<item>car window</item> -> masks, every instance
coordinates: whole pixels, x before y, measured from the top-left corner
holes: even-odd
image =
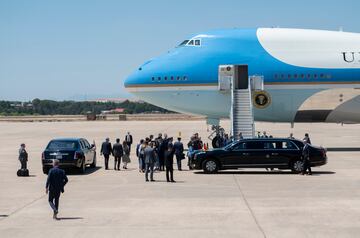
[[[83,142],[84,140],[84,144],[86,148],[90,148],[91,147],[88,141],[84,139]]]
[[[268,141],[270,142],[264,142],[264,149],[275,149],[276,147],[276,143],[274,142]]]
[[[81,148],[84,149],[86,148],[85,144],[83,140],[80,140]]]
[[[297,149],[296,145],[292,142],[290,141],[285,141],[287,142],[283,142],[283,148],[286,149]]]
[[[51,141],[47,147],[47,149],[52,150],[70,150],[77,149],[78,147],[78,143],[75,141]]]
[[[232,149],[233,151],[237,151],[241,150],[246,149],[246,144],[244,141],[243,143],[239,143],[233,146]]]
[[[246,145],[246,149],[264,149],[264,142],[262,141],[247,141],[245,147]]]

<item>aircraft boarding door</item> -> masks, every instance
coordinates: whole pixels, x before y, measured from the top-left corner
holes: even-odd
[[[248,65],[237,65],[235,66],[234,79],[234,88],[235,90],[248,89],[249,87],[249,82],[248,69]]]

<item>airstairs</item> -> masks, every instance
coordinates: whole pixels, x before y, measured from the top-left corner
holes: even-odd
[[[232,134],[236,140],[240,140],[240,133],[242,133],[243,138],[251,138],[255,136],[254,120],[251,95],[251,91],[250,87],[247,89],[232,89],[231,104],[231,118]]]
[[[230,112],[231,126],[231,133],[235,140],[240,140],[240,132],[243,138],[253,138],[255,135],[255,131],[253,107],[252,96],[252,92],[256,90],[263,90],[263,76],[253,76],[249,77],[248,72],[248,65],[220,65],[219,68],[219,92],[226,94],[231,94],[231,108]]]

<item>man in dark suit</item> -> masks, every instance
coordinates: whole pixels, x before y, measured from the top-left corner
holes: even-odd
[[[131,146],[133,142],[133,138],[131,134],[129,133],[131,132],[127,132],[127,135],[125,136],[125,140],[127,144],[129,147],[129,151],[131,151]]]
[[[123,147],[121,143],[119,137],[118,139],[117,137],[116,142],[113,146],[112,151],[113,149],[114,161],[114,170],[120,170],[121,157],[124,155]]]
[[[173,183],[175,182],[173,176],[173,162],[174,150],[172,145],[170,144],[169,144],[167,149],[164,154],[165,164],[166,172],[166,176],[167,182],[171,182]]]
[[[180,171],[182,170],[181,161],[181,160],[185,158],[183,153],[184,151],[183,143],[181,142],[181,138],[179,137],[177,142],[174,143],[174,148],[173,148],[174,150],[177,162],[177,166],[179,171]]]
[[[108,164],[110,155],[113,154],[112,146],[110,142],[109,143],[109,138],[106,138],[106,141],[102,143],[101,152],[100,150],[100,155],[103,155],[105,160],[105,170],[108,170]]]
[[[46,194],[50,194],[48,200],[50,205],[53,210],[53,219],[58,219],[57,217],[58,211],[60,194],[64,192],[64,187],[68,181],[68,179],[64,171],[64,170],[58,168],[59,164],[59,160],[54,160],[53,164],[53,168],[49,170],[48,176],[46,184]]]

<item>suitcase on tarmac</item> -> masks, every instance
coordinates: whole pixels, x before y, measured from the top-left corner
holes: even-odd
[[[25,177],[29,176],[29,170],[27,169],[19,169],[17,172],[17,176],[21,177]]]

